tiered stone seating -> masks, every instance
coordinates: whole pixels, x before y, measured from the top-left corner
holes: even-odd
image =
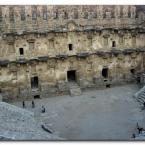
[[[138,91],[138,92],[134,94],[134,96],[139,103],[142,104],[145,102],[145,85],[143,88]]]

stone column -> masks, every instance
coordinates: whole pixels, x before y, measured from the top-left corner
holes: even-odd
[[[123,18],[128,18],[128,6],[123,6]]]
[[[132,19],[134,19],[136,15],[136,7],[134,6],[130,6],[131,16]]]
[[[97,8],[97,18],[103,18],[103,5],[99,5]]]
[[[115,18],[120,18],[120,9],[121,11],[120,7],[121,6],[115,6]]]

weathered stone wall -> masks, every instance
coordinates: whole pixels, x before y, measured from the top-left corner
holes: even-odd
[[[8,96],[8,100],[19,99],[32,99],[34,95],[40,95],[41,97],[45,97],[50,94],[54,94],[59,93],[62,91],[67,91],[67,71],[72,70],[76,70],[76,74],[77,82],[81,88],[92,87],[98,87],[105,86],[108,84],[113,85],[125,83],[135,81],[135,75],[131,73],[131,69],[135,69],[135,73],[142,71],[142,53],[132,52],[132,54],[127,55],[121,54],[115,55],[111,53],[109,54],[104,53],[102,56],[95,54],[89,56],[85,58],[82,58],[78,56],[69,57],[63,60],[54,58],[51,58],[45,62],[27,62],[27,64],[10,64],[6,67],[1,66],[1,74],[0,78],[1,84],[1,88],[2,92],[9,92]],[[31,91],[31,76],[38,76],[39,80],[39,86],[36,94]],[[102,77],[102,69],[107,66],[109,70],[109,74],[107,78]],[[59,89],[60,84],[62,88],[64,84],[64,89]],[[12,69],[13,66],[16,69]]]
[[[103,87],[109,85],[113,85],[122,84],[135,81],[137,80],[138,74],[144,71],[145,34],[144,25],[144,11],[139,9],[134,6],[66,6],[68,7],[60,6],[22,6],[0,6],[0,13],[1,17],[0,26],[1,30],[0,37],[0,90],[4,100],[8,101],[18,99],[22,100],[27,99],[33,99],[37,94],[41,97],[47,97],[51,94],[57,94],[63,92],[68,92],[68,84],[67,71],[72,70],[76,70],[76,81],[82,89],[89,87]],[[31,82],[31,78],[37,76],[38,78],[38,87],[32,90]],[[102,74],[103,67],[108,69],[108,76],[103,78]],[[23,10],[26,13],[19,13]],[[45,12],[47,12],[47,19],[45,13]],[[142,16],[140,19],[140,13]]]
[[[2,32],[12,33],[16,32],[20,34],[24,32],[37,32],[37,31],[41,32],[48,31],[57,30],[57,31],[63,28],[68,22],[73,21],[78,25],[83,26],[89,25],[90,26],[112,27],[124,27],[127,25],[134,25],[137,21],[137,23],[143,20],[145,20],[145,16],[143,12],[135,6],[126,6],[128,5],[120,6],[122,5],[114,6],[107,6],[103,5],[95,6],[62,6],[44,6],[40,5],[32,6],[29,5],[25,6],[0,6],[0,26]],[[65,28],[64,31],[66,30]]]
[[[128,49],[143,48],[145,45],[145,36],[144,32],[140,32],[141,30],[140,31],[136,29],[132,30],[128,29],[128,30],[121,29],[123,30],[117,30],[111,29],[113,30],[104,29],[106,30],[101,30],[98,32],[94,31],[82,32],[62,32],[58,33],[36,34],[27,34],[20,36],[10,36],[8,35],[4,37],[6,38],[1,38],[1,40],[0,47],[1,45],[0,53],[0,57],[4,59],[15,60],[22,58],[29,59],[37,57],[45,56],[54,57],[57,55],[63,54],[69,55],[71,56],[81,52],[89,52],[104,51],[104,50],[109,51],[112,49],[117,49],[121,50]],[[73,50],[70,51],[68,47],[69,44],[72,44]],[[23,48],[23,53],[21,56],[19,48]],[[10,39],[13,39],[11,43],[9,43]],[[115,42],[115,46],[111,46],[113,45],[113,41]],[[34,45],[32,49],[31,45]]]

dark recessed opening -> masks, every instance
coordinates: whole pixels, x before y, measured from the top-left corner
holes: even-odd
[[[133,75],[135,73],[135,69],[131,69],[130,71]]]
[[[76,81],[76,71],[74,70],[70,70],[72,71],[67,71],[67,80],[70,81]]]
[[[40,99],[40,95],[36,95],[35,94],[34,99]]]
[[[112,47],[116,47],[116,42],[114,41],[112,41]]]
[[[140,83],[141,82],[140,77],[137,77],[137,83]]]
[[[39,81],[37,76],[33,77],[31,79],[31,88],[38,88],[39,82]]]
[[[115,33],[118,33],[118,30],[114,30]]]
[[[22,54],[23,56],[24,52],[23,48],[19,48],[19,52],[21,56]]]
[[[106,88],[110,88],[110,84],[108,84],[107,83]]]
[[[72,51],[73,49],[73,48],[72,44],[69,44],[69,51]]]
[[[102,76],[105,78],[109,77],[108,76],[108,68],[103,68],[102,71]]]

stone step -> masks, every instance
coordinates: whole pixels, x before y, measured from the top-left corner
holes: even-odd
[[[71,82],[67,85],[69,86],[69,91],[71,96],[77,96],[81,95],[82,92],[79,86],[76,82]]]
[[[145,96],[145,93],[141,93],[137,96]]]
[[[144,103],[143,101],[139,100],[136,101],[140,103],[140,105]]]
[[[143,103],[145,102],[145,99],[139,98],[138,97],[137,101]]]
[[[145,95],[141,94],[143,95],[138,96],[141,97],[145,98]]]
[[[143,94],[145,94],[145,92],[140,93]]]
[[[142,92],[137,95],[140,95],[145,94]]]
[[[134,96],[138,102],[143,103],[145,102],[145,86],[142,88],[136,93],[135,94]]]
[[[138,97],[144,99],[145,99],[145,97]]]
[[[145,98],[139,97],[137,99],[145,100]]]
[[[82,92],[80,88],[76,88],[74,89],[70,89],[70,95],[73,96],[77,96],[81,95]]]
[[[75,82],[69,82],[68,84],[69,88],[73,88],[78,87],[80,86]]]
[[[139,91],[135,93],[136,96],[143,92],[145,92],[145,85],[144,87],[139,90]]]
[[[145,95],[141,94],[142,95],[138,95],[137,98],[145,98]]]

